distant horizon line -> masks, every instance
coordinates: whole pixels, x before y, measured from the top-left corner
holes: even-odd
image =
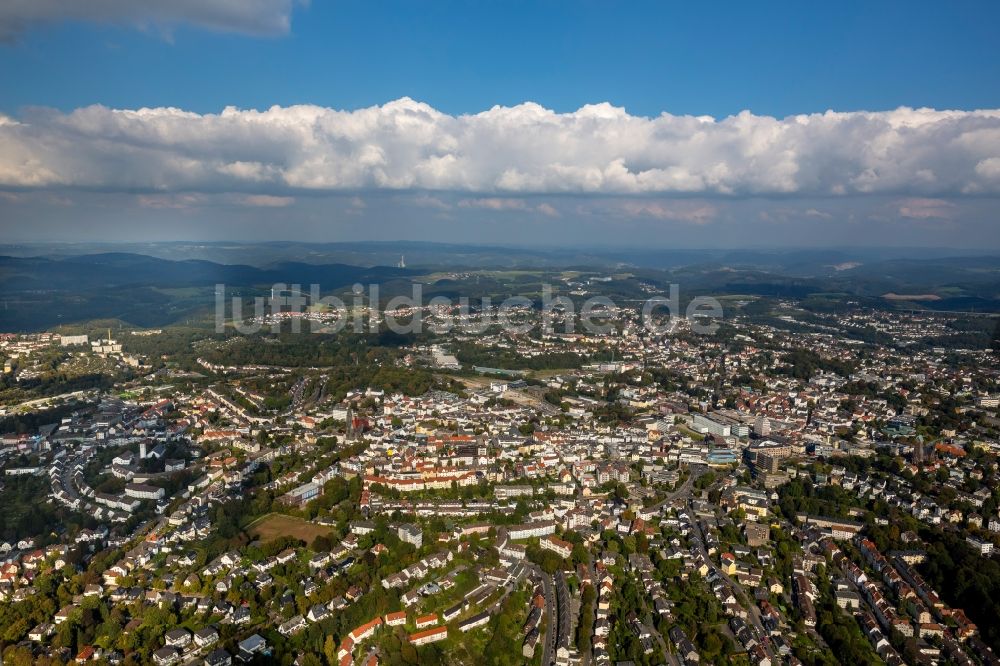
[[[178,245],[236,245],[259,246],[271,244],[317,246],[384,245],[465,246],[490,249],[529,250],[541,251],[652,252],[674,251],[685,252],[720,252],[743,251],[776,252],[835,251],[875,252],[880,251],[915,251],[940,253],[957,252],[964,254],[977,253],[986,256],[1000,255],[1000,246],[995,248],[925,245],[755,245],[742,244],[729,246],[689,246],[611,245],[606,243],[570,245],[543,241],[531,244],[502,243],[489,241],[451,241],[402,239],[380,240],[320,240],[280,239],[246,240],[229,239],[221,240],[176,239],[172,240],[31,240],[11,242],[0,242],[0,248],[9,248],[39,246],[81,246]]]

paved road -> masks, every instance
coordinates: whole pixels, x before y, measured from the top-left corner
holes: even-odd
[[[304,377],[293,386],[291,391],[292,403],[291,409],[293,410],[299,407],[303,400],[303,392],[308,380]]]
[[[558,570],[555,577],[556,585],[556,598],[557,604],[556,608],[558,621],[558,631],[556,637],[556,646],[569,648],[569,637],[571,622],[572,604],[569,596],[569,592],[564,573]]]
[[[62,475],[60,478],[63,490],[67,492],[72,499],[80,499],[82,503],[88,503],[86,498],[80,495],[76,485],[73,481],[74,467],[77,463],[86,464],[85,456],[81,455],[77,455],[72,460],[68,460],[64,466]]]
[[[694,482],[697,477],[704,473],[704,469],[700,465],[690,466],[688,477],[680,487],[673,491],[667,494],[666,498],[649,508],[660,514],[665,507],[670,505],[678,498],[682,497],[686,498],[690,497]]]
[[[545,599],[546,627],[545,633],[542,639],[544,647],[541,662],[542,666],[550,666],[554,661],[556,645],[557,629],[556,596],[554,590],[554,584],[552,578],[536,566],[532,565],[531,569],[536,580],[541,580],[543,587]]]
[[[759,609],[754,603],[748,603],[746,609],[748,612],[751,622],[765,646],[768,656],[774,659],[767,638],[769,635],[763,626]],[[700,521],[694,517],[694,507],[689,505],[689,510],[692,516],[692,523],[699,536],[699,547],[706,562],[712,562],[704,544],[704,535],[701,528]],[[742,586],[719,568],[710,565],[713,569],[731,588],[735,592],[742,591],[745,596],[746,592]],[[752,595],[748,600],[752,600]]]
[[[592,659],[592,643],[587,643],[580,654],[581,666],[590,666]],[[593,627],[596,615],[596,602],[597,598],[595,593],[595,600],[590,607],[590,613],[585,617],[580,617],[580,623],[589,623],[589,627]],[[594,565],[594,560],[592,551],[588,548],[588,565],[593,582],[595,592],[597,589],[596,573]]]
[[[646,595],[640,595],[640,599],[642,614],[642,618],[641,622],[645,628],[650,634],[660,647],[662,654],[666,656],[668,652],[666,643],[660,632],[656,629],[652,614],[648,606]]]

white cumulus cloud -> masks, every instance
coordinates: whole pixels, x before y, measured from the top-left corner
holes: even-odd
[[[716,208],[710,204],[702,202],[674,201],[667,202],[659,201],[625,201],[621,205],[622,210],[633,217],[649,217],[660,220],[678,221],[699,224],[703,224],[712,220],[717,214]]]
[[[289,206],[295,203],[295,199],[292,197],[261,194],[251,194],[247,195],[243,195],[235,199],[236,203],[243,205],[259,207],[284,207]]]
[[[523,199],[491,197],[486,198],[466,199],[459,201],[458,206],[466,208],[480,208],[499,211],[502,210],[517,210],[521,211],[529,209],[526,203]]]
[[[571,113],[558,113],[530,102],[456,117],[424,104],[405,98],[382,105],[350,111],[308,105],[252,110],[228,108],[217,114],[199,114],[174,108],[112,109],[94,105],[66,113],[38,108],[0,122],[0,188],[72,188],[137,192],[233,192],[280,197],[304,190],[337,192],[370,191],[456,192],[471,197],[468,205],[501,210],[528,206],[519,196],[546,194],[749,196],[764,195],[828,196],[879,194],[926,198],[1000,194],[1000,110],[954,111],[903,108],[882,112],[829,112],[778,119],[745,112],[721,119],[664,114],[654,117],[635,116],[608,104],[589,105]],[[636,213],[666,218],[678,211],[647,208]],[[709,210],[683,214],[704,220]],[[550,216],[556,209],[533,207]]]
[[[464,208],[477,208],[498,211],[513,211],[534,212],[550,217],[559,217],[560,213],[555,207],[548,203],[541,203],[537,205],[530,205],[527,201],[517,198],[489,197],[464,199],[458,201],[458,206]]]
[[[218,205],[230,205],[271,208],[291,206],[296,200],[292,197],[261,194],[238,194],[228,193],[219,195],[198,193],[172,193],[170,194],[146,194],[137,196],[137,202],[140,206],[148,208],[185,210],[195,208]]]
[[[956,214],[956,205],[945,200],[928,198],[909,198],[899,202],[898,212],[901,217],[915,219],[950,219]]]

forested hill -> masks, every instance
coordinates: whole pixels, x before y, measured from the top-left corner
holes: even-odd
[[[176,261],[129,253],[102,253],[61,258],[0,256],[0,287],[6,292],[34,290],[73,290],[135,286],[154,286],[160,288],[176,288],[223,283],[236,286],[262,285],[283,282],[307,285],[316,282],[325,287],[333,288],[357,281],[380,280],[411,275],[414,271],[392,267],[369,267],[340,264],[317,265],[288,261],[275,264],[266,269],[237,264],[223,264],[200,260],[186,260]]]
[[[27,331],[42,330],[59,324],[103,318],[116,318],[141,326],[162,326],[199,312],[210,311],[214,301],[214,286],[221,283],[230,288],[255,287],[265,289],[276,283],[299,284],[306,290],[315,282],[325,291],[338,289],[357,282],[367,284],[411,276],[412,270],[390,267],[370,267],[339,264],[316,265],[287,261],[271,265],[266,269],[236,264],[229,265],[200,260],[175,261],[128,253],[102,253],[61,258],[0,256],[0,291],[4,295],[0,307],[0,331]]]

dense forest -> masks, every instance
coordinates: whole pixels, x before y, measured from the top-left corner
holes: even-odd
[[[455,356],[461,363],[479,366],[492,367],[515,370],[537,370],[579,368],[589,360],[585,357],[571,352],[555,352],[534,356],[526,356],[511,349],[486,348],[470,343],[455,346]]]
[[[67,404],[59,405],[43,411],[34,411],[26,413],[9,415],[0,419],[0,433],[35,433],[41,425],[58,424],[62,419],[76,411],[86,411],[93,408],[93,403],[74,402]]]
[[[79,527],[94,527],[97,523],[93,518],[74,512],[47,500],[49,489],[49,481],[47,476],[8,476],[3,478],[3,484],[0,490],[0,541],[15,542],[24,537],[38,534],[40,525],[63,526],[72,531]]]
[[[943,600],[951,606],[963,608],[971,620],[977,624],[984,641],[995,650],[1000,649],[1000,563],[991,558],[979,556],[958,534],[924,527],[921,531],[921,536],[927,543],[928,560],[917,567],[925,579],[939,594]]]
[[[326,393],[339,401],[352,389],[370,387],[419,396],[434,386],[433,374],[424,369],[401,367],[397,364],[401,354],[397,347],[373,345],[379,341],[378,337],[372,340],[356,335],[283,334],[234,337],[205,353],[204,357],[210,362],[228,365],[267,365],[322,369],[327,376]]]
[[[808,349],[797,349],[785,355],[782,360],[788,365],[776,368],[776,372],[780,372],[798,379],[807,380],[819,372],[830,372],[845,377],[854,372],[855,365],[834,359],[828,359]]]

